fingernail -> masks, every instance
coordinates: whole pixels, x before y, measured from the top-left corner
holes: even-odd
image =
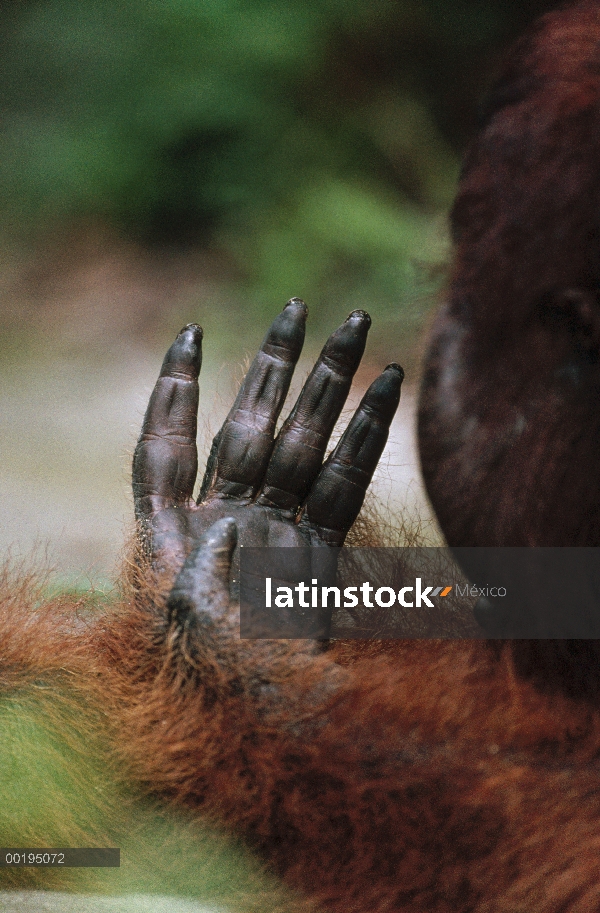
[[[178,336],[180,336],[187,331],[193,331],[194,339],[195,341],[202,340],[203,336],[203,331],[202,327],[195,323],[191,323],[183,327],[179,332]]]
[[[203,332],[201,327],[195,324],[190,324],[182,329],[165,355],[161,371],[162,375],[172,374],[174,370],[180,370],[186,373],[192,366],[192,376],[196,377],[200,368]]]
[[[372,322],[369,314],[365,311],[361,309],[355,309],[346,319],[345,323],[352,322],[356,322],[365,323],[367,328],[370,328]]]
[[[363,399],[368,399],[371,409],[377,410],[381,418],[391,422],[393,418],[400,400],[403,373],[401,368],[394,364],[385,369],[380,376],[374,380]],[[386,374],[389,368],[393,369]]]
[[[307,306],[304,301],[300,298],[296,297],[292,297],[285,305],[284,310],[291,307],[302,309],[308,315],[308,310]]]
[[[292,360],[296,361],[300,354],[304,343],[307,310],[305,304],[299,299],[291,299],[286,305],[282,311],[278,313],[268,330],[261,346],[261,351],[265,352],[270,350],[272,346],[284,346]]]
[[[405,373],[403,368],[399,364],[395,363],[389,363],[384,370],[386,371],[390,370],[395,372],[399,375],[401,384],[405,377]]]

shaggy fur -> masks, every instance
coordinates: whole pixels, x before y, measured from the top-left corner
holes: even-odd
[[[452,216],[456,255],[447,300],[437,316],[426,360],[420,408],[420,449],[424,478],[438,519],[450,546],[600,545],[600,413],[596,406],[600,392],[600,99],[600,3],[587,1],[545,16],[511,49],[479,134],[467,154]]]
[[[102,707],[113,755],[131,779],[169,800],[239,831],[292,886],[327,909],[343,911],[588,911],[600,908],[597,860],[600,849],[599,713],[585,702],[545,695],[516,675],[510,655],[480,643],[412,642],[380,645],[365,657],[360,645],[344,643],[317,657],[300,641],[243,645],[225,630],[200,644],[181,645],[181,632],[165,625],[160,607],[136,599],[96,618],[85,618],[78,633],[65,631],[74,621],[66,606],[40,606],[26,618],[4,613],[2,636],[13,643],[11,658],[15,681],[20,668],[40,676],[66,700],[64,676],[68,674],[70,693],[86,693],[93,706]],[[47,652],[49,628],[63,628],[60,654]],[[20,636],[25,622],[29,637]]]

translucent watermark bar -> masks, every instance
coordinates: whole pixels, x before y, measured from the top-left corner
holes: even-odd
[[[240,631],[242,638],[383,639],[440,638],[555,639],[600,639],[600,548],[341,548],[242,548],[240,554]]]

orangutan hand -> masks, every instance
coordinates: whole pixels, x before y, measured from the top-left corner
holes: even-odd
[[[173,574],[181,569],[189,554],[187,576],[200,575],[198,549],[205,533],[205,560],[214,563],[216,555],[230,555],[236,542],[245,546],[341,546],[362,505],[366,491],[387,440],[390,425],[399,402],[403,371],[398,365],[390,364],[369,388],[334,451],[324,463],[328,441],[345,402],[364,350],[371,317],[357,309],[328,339],[290,414],[275,439],[275,428],[303,345],[307,308],[300,299],[292,299],[273,322],[243,382],[229,414],[213,443],[198,501],[192,499],[198,464],[196,441],[199,373],[201,362],[202,329],[194,323],[184,328],[168,351],[147,409],[133,461],[133,493],[143,543],[155,569]],[[222,574],[228,573],[229,559],[223,558]],[[202,573],[210,577],[208,565]]]

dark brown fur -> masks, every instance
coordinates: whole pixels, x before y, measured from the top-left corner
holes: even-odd
[[[600,413],[596,406],[600,392],[600,94],[600,4],[585,1],[566,11],[548,14],[512,49],[489,109],[486,122],[467,155],[452,218],[456,255],[447,302],[437,317],[425,369],[420,414],[420,451],[426,484],[443,531],[451,545],[600,545]]]
[[[600,143],[600,3],[585,1],[545,16],[510,51],[481,129],[467,154],[452,217],[456,254],[447,300],[437,316],[425,366],[419,418],[420,451],[425,482],[443,532],[451,546],[599,546],[600,540]],[[597,699],[600,694],[600,650],[597,642],[520,643],[514,649],[517,668],[549,691],[562,686],[571,694]]]

